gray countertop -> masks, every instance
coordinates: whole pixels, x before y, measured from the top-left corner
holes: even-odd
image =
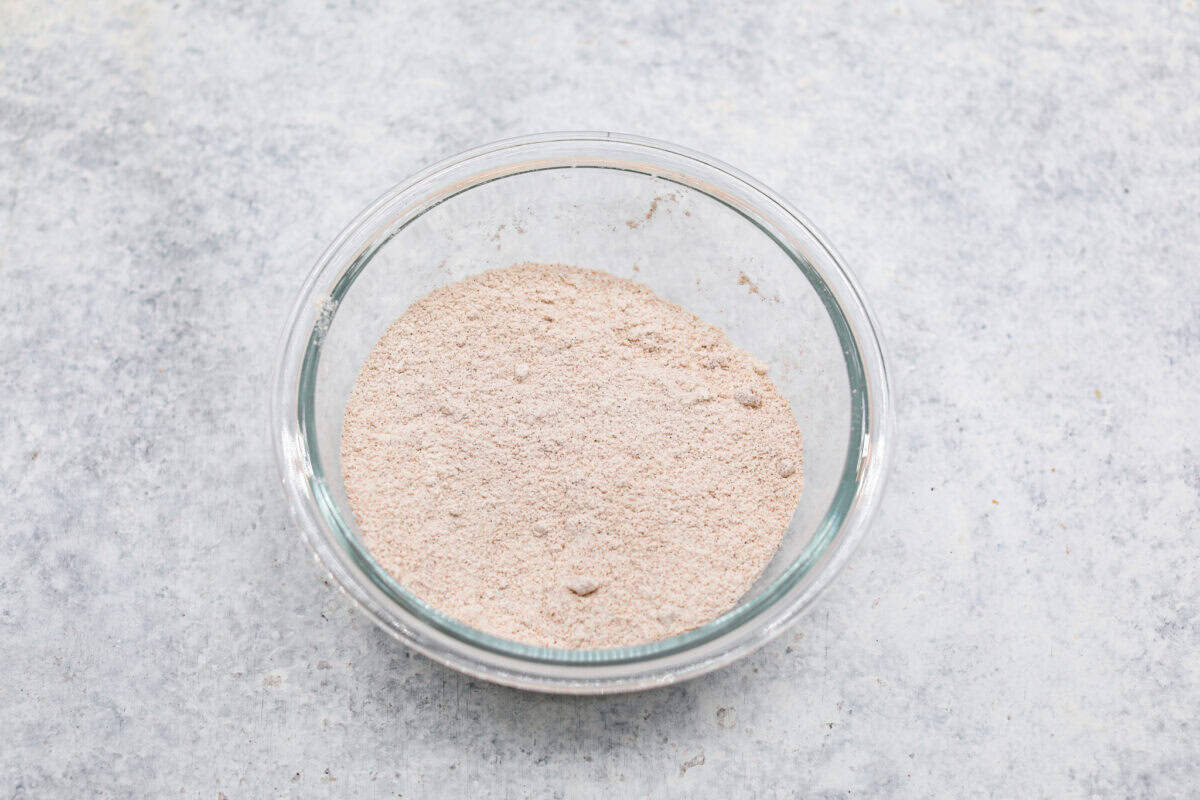
[[[0,796],[102,796],[792,797],[1183,797],[1200,786],[1200,399],[1200,10],[1195,3],[822,3],[799,12],[795,3],[455,4],[349,3],[5,3],[0,20],[0,469],[6,498],[0,534]],[[368,200],[430,161],[496,138],[546,129],[612,129],[672,140],[735,164],[787,196],[821,226],[857,272],[888,338],[898,397],[897,457],[880,516],[844,574],[800,625],[744,661],[679,687],[607,699],[531,695],[470,680],[396,646],[323,584],[289,519],[264,440],[264,390],[288,303],[319,251]]]

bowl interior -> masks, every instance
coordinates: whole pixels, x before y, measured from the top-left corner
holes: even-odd
[[[299,405],[321,511],[368,578],[397,603],[454,636],[506,654],[565,662],[636,658],[685,646],[744,622],[799,579],[833,537],[853,489],[860,431],[858,354],[836,300],[817,269],[732,197],[664,170],[643,170],[635,164],[564,157],[538,160],[492,174],[477,174],[367,219],[354,259],[344,264],[316,310],[299,389]],[[769,364],[771,377],[791,404],[804,437],[804,491],[777,555],[737,609],[693,633],[647,645],[610,651],[553,651],[495,638],[448,619],[413,596],[377,566],[366,551],[343,489],[339,454],[343,412],[359,368],[385,328],[412,303],[435,288],[487,270],[527,261],[558,263],[603,270],[645,284],[661,296],[724,330],[737,345]]]

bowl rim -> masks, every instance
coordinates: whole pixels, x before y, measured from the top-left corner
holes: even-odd
[[[270,432],[276,463],[291,512],[314,556],[332,582],[380,627],[404,644],[445,665],[481,679],[525,689],[578,694],[610,693],[670,684],[705,673],[750,653],[784,631],[826,590],[861,538],[882,494],[891,449],[892,401],[883,342],[868,304],[843,259],[809,220],[775,192],[725,163],[689,149],[644,137],[604,132],[550,132],[499,140],[441,160],[390,188],[352,220],[323,252],[303,283],[281,335],[269,407]],[[683,635],[637,647],[572,651],[534,647],[488,635],[447,617],[403,590],[339,525],[343,524],[327,495],[311,426],[306,426],[305,389],[313,380],[322,337],[336,311],[337,303],[377,250],[403,227],[441,202],[483,183],[550,167],[605,166],[597,151],[638,160],[609,166],[672,180],[706,194],[746,217],[783,249],[813,283],[838,327],[837,310],[847,329],[839,331],[851,383],[852,431],[858,425],[858,441],[852,440],[838,493],[805,551],[766,589],[721,617]],[[456,171],[475,163],[490,167],[454,181]],[[774,221],[774,233],[751,214]],[[727,202],[735,190],[742,208]],[[851,474],[850,495],[839,500]],[[857,362],[861,383],[856,386],[853,362]],[[591,156],[570,155],[572,147]]]

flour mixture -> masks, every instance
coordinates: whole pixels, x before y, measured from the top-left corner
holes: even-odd
[[[353,389],[344,418],[342,458],[347,495],[370,551],[405,587],[445,614],[489,633],[530,644],[568,648],[601,648],[643,643],[695,629],[732,608],[759,576],[778,547],[802,491],[801,434],[791,409],[767,375],[767,366],[733,345],[724,333],[630,280],[564,265],[524,264],[493,271],[438,289],[414,304],[390,326],[368,357]]]

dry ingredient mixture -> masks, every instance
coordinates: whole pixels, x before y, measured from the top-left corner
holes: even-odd
[[[530,263],[493,271],[432,291],[392,324],[369,355],[352,391],[343,422],[342,455],[346,492],[369,549],[383,566],[417,596],[447,614],[483,631],[530,644],[566,648],[601,648],[643,643],[694,629],[735,606],[775,553],[801,493],[801,433],[790,408],[767,375],[767,366],[734,346],[723,332],[629,280],[569,266]]]

